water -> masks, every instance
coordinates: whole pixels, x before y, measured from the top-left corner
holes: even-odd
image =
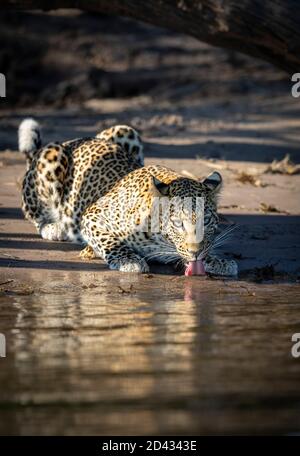
[[[287,433],[300,431],[300,359],[291,356],[292,334],[300,331],[300,296],[298,284],[259,284],[192,277],[162,275],[134,276],[106,271],[97,272],[63,271],[20,270],[19,274],[0,296],[1,331],[7,338],[7,358],[0,358],[0,434],[152,434]]]

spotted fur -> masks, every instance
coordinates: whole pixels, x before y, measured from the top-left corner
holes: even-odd
[[[101,257],[108,263],[110,268],[130,272],[147,272],[149,269],[147,261],[154,260],[164,263],[176,262],[184,266],[186,262],[202,258],[207,272],[213,274],[229,276],[234,276],[238,273],[235,261],[222,259],[210,254],[218,240],[217,230],[218,226],[217,203],[217,195],[220,184],[220,174],[214,173],[202,182],[186,178],[165,167],[152,165],[137,169],[131,172],[118,182],[109,192],[86,209],[81,219],[81,232],[88,245],[82,252],[82,258]],[[205,202],[204,213],[204,238],[200,243],[195,237],[195,229],[196,223],[188,223],[196,220],[195,208],[197,204],[192,204],[190,209],[192,213],[187,214],[174,204],[170,206],[168,216],[165,220],[160,216],[159,232],[155,232],[151,229],[152,211],[154,199],[164,197],[171,201],[175,196],[181,201],[187,197],[195,201],[197,196],[204,197]],[[144,222],[143,229],[138,228]],[[164,222],[164,231],[161,230]]]
[[[136,131],[130,127],[123,125],[113,127],[100,133],[95,138],[83,138],[61,143],[51,143],[41,148],[39,147],[40,133],[36,123],[32,124],[27,122],[27,132],[25,123],[19,127],[31,149],[26,155],[27,161],[27,170],[23,183],[23,210],[26,217],[33,222],[42,238],[52,240],[65,240],[86,244],[86,248],[81,252],[81,258],[101,257],[106,261],[110,268],[128,272],[145,272],[149,270],[148,261],[155,260],[165,263],[174,262],[181,264],[202,257],[207,272],[220,275],[237,275],[237,266],[235,262],[216,258],[211,253],[217,238],[216,232],[218,224],[217,205],[217,195],[221,185],[221,175],[214,173],[202,182],[186,178],[162,166],[143,166],[143,147],[140,137]],[[204,239],[200,242],[194,238],[195,225],[187,221],[187,214],[174,206],[162,230],[163,217],[160,217],[158,233],[151,230],[151,211],[155,199],[179,197],[190,197],[193,201],[198,195],[205,198],[204,225]],[[195,205],[191,205],[190,221],[195,219]],[[20,135],[20,150],[25,151],[25,144]]]

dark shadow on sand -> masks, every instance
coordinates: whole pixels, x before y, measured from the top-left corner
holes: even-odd
[[[3,219],[24,219],[24,216],[22,210],[19,208],[4,207],[0,207],[0,220]]]
[[[276,271],[296,275],[300,273],[300,216],[276,215],[226,214],[226,218],[237,224],[237,228],[222,246],[215,252],[228,259],[234,258],[238,263],[240,272],[252,270],[256,268],[272,267]],[[40,239],[37,234],[7,233],[0,233],[0,257],[3,252],[0,262],[0,267],[33,268],[42,269],[102,271],[108,268],[99,260],[88,262],[78,260],[78,254],[82,246],[66,242],[53,242]],[[47,251],[56,251],[58,256],[60,251],[63,259],[63,252],[74,252],[74,256],[68,257],[68,261],[52,258],[48,261],[43,258]],[[42,259],[28,260],[28,252],[26,259],[18,258],[18,249],[20,252],[20,256],[24,256],[21,252],[32,250],[41,252]],[[2,212],[9,218],[16,219],[22,217],[21,211],[16,208],[2,208]],[[151,272],[174,274],[179,273],[164,265],[156,265],[151,268]]]

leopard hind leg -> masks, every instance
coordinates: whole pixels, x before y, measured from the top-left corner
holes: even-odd
[[[95,138],[101,139],[115,143],[121,146],[124,151],[139,167],[144,166],[143,144],[140,137],[139,133],[133,128],[129,126],[125,125],[116,125],[97,134]]]
[[[29,170],[26,174],[23,183],[23,209],[25,216],[32,221],[43,238],[50,240],[67,240],[67,236],[61,222],[63,187],[68,167],[68,158],[62,146],[56,143],[50,143],[42,149]]]

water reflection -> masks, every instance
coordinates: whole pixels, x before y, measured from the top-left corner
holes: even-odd
[[[5,412],[6,419],[0,426],[9,433],[43,432],[43,423],[47,420],[49,433],[78,433],[123,432],[196,432],[207,426],[204,416],[208,413],[221,430],[237,428],[246,429],[253,425],[251,416],[240,422],[242,406],[258,404],[262,397],[278,397],[284,394],[289,402],[299,396],[298,383],[300,368],[289,357],[288,336],[300,319],[300,309],[296,302],[299,296],[291,286],[285,286],[283,295],[270,298],[270,288],[262,286],[253,294],[251,290],[235,283],[213,283],[205,279],[158,276],[140,277],[106,273],[52,273],[47,276],[47,281],[30,296],[13,296],[0,299],[1,325],[8,336],[8,356],[0,366],[0,403],[8,403],[17,410]],[[28,271],[23,279],[31,283],[41,283],[41,277],[32,277]],[[269,426],[276,426],[270,413]],[[54,410],[62,419],[54,420]]]

